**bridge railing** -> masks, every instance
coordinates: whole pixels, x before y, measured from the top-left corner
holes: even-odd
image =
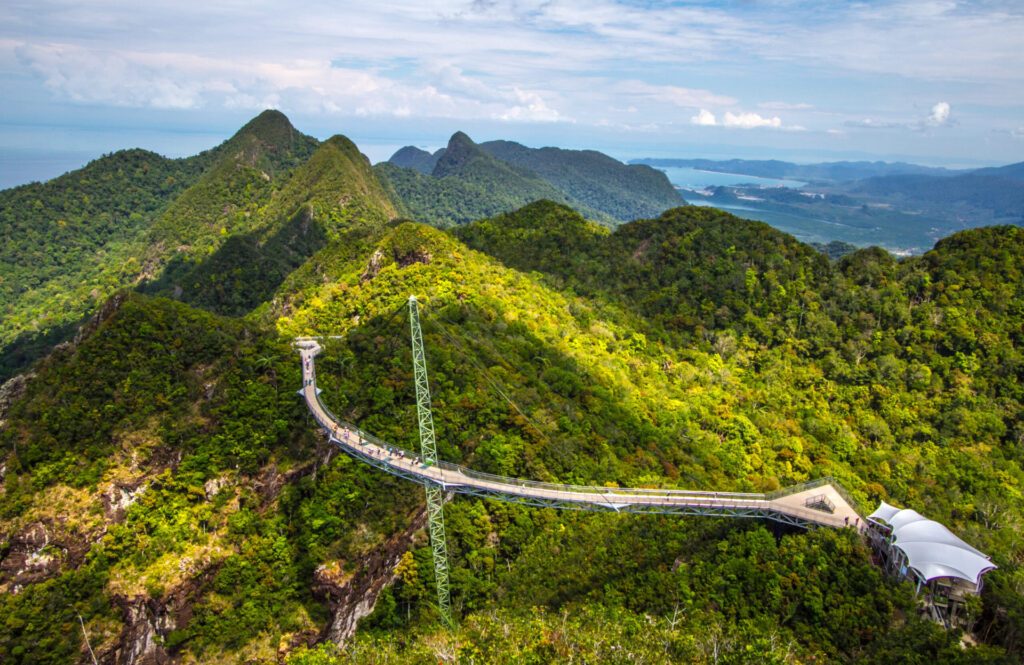
[[[710,499],[717,498],[745,499],[752,501],[764,501],[767,496],[763,493],[723,492],[691,490],[648,488],[622,488],[615,486],[598,486],[566,484],[527,480],[478,471],[449,462],[440,461],[435,465],[441,469],[473,479],[489,483],[541,490],[596,493],[610,493],[636,495],[676,496],[694,498],[705,497]],[[338,417],[316,396],[320,409],[333,421],[328,423],[320,422],[321,426],[331,430],[334,424],[356,434],[363,441],[396,454],[400,454],[409,459],[418,458],[418,453],[405,449],[385,441]]]
[[[691,501],[726,499],[744,503],[749,506],[831,484],[842,497],[857,510],[857,504],[841,485],[831,477],[824,477],[798,485],[787,487],[768,493],[723,492],[656,488],[622,488],[614,486],[600,486],[578,485],[527,480],[478,471],[449,462],[439,461],[435,466],[445,471],[485,483],[527,490],[542,490],[559,492],[627,495],[631,496],[674,497]],[[321,411],[329,418],[329,422],[322,422],[314,411],[314,416],[323,428],[329,431],[336,425],[357,435],[362,441],[410,460],[419,458],[419,454],[392,444],[338,417],[324,403],[318,394],[315,398]],[[820,512],[806,509],[787,508],[787,512],[811,518],[821,518]],[[312,386],[316,387],[315,363],[311,363]]]
[[[832,476],[826,476],[820,478],[796,485],[785,487],[766,494],[767,498],[771,500],[788,496],[827,485],[831,485],[840,496],[859,514],[864,515],[863,507],[858,500],[855,499],[837,479]]]

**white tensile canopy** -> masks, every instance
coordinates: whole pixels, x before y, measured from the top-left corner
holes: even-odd
[[[982,574],[997,567],[986,555],[963,541],[942,524],[928,519],[913,510],[896,508],[884,502],[867,518],[872,522],[884,524],[892,528],[892,546],[905,553],[908,566],[918,572],[925,581],[943,577],[958,578],[979,587]]]

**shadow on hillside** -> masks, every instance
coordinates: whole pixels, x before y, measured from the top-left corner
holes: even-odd
[[[506,473],[535,480],[554,480],[584,484],[627,483],[634,474],[652,473],[691,488],[726,485],[739,479],[725,480],[713,452],[694,446],[689,423],[674,432],[657,426],[623,405],[623,387],[603,383],[582,364],[531,333],[524,325],[506,322],[492,313],[468,304],[453,304],[437,309],[426,307],[421,312],[440,457],[480,471]],[[414,386],[407,314],[400,310],[368,319],[339,340],[326,340],[325,351],[318,360],[318,379],[326,402],[339,416],[394,444],[414,450],[418,449]],[[517,450],[515,443],[502,451],[481,444],[489,439],[521,441],[525,447]],[[494,466],[499,457],[511,464],[504,469]]]
[[[69,322],[42,332],[34,331],[23,332],[11,342],[0,349],[0,384],[17,374],[23,372],[38,360],[46,356],[58,345],[74,338],[79,329],[91,316],[88,315],[78,320]]]
[[[166,296],[218,314],[233,316],[242,316],[271,298],[289,274],[327,244],[327,236],[321,225],[317,224],[307,210],[303,207],[287,223],[266,240],[257,232],[229,237],[209,258],[197,263],[178,257],[173,258],[158,279],[141,285],[138,289],[145,294]]]

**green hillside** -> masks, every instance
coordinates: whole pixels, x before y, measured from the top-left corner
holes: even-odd
[[[441,456],[483,470],[546,480],[697,488],[766,489],[826,473],[837,474],[859,497],[912,501],[997,554],[1000,565],[979,614],[1002,635],[998,607],[1013,611],[1020,598],[999,594],[1012,574],[1013,523],[987,529],[957,506],[966,501],[1019,515],[1020,501],[996,491],[1020,486],[1019,463],[1008,450],[1002,457],[968,455],[957,436],[941,441],[942,458],[916,453],[922,476],[943,481],[915,488],[886,475],[912,453],[881,433],[908,418],[884,412],[862,431],[854,425],[867,405],[857,389],[832,390],[795,340],[688,346],[657,341],[637,327],[635,313],[609,299],[562,292],[541,275],[515,271],[427,226],[406,224],[343,232],[312,260],[333,256],[329,273],[285,283],[295,293],[276,330],[197,312],[183,305],[131,296],[110,310],[81,345],[50,359],[8,415],[3,438],[9,461],[1,510],[12,544],[27,541],[31,524],[47,524],[54,567],[1,607],[11,662],[62,662],[60,625],[27,620],[75,588],[68,631],[82,639],[72,611],[82,613],[95,648],[110,650],[147,628],[126,609],[147,603],[168,619],[150,629],[161,652],[181,659],[271,661],[282,644],[297,650],[292,662],[314,657],[298,648],[336,622],[326,598],[342,599],[344,580],[365,580],[378,557],[416,520],[421,492],[339,455],[329,461],[293,393],[299,366],[286,342],[298,333],[337,334],[317,366],[331,409],[399,445],[417,445],[406,323],[396,310],[410,291],[422,297]],[[453,566],[453,592],[463,625],[453,637],[439,633],[432,603],[429,550],[422,540],[397,559],[398,581],[382,593],[352,644],[359,661],[417,662],[445,644],[472,654],[518,653],[542,660],[581,649],[598,659],[612,643],[629,652],[710,663],[715,652],[768,660],[900,660],[915,652],[942,659],[998,657],[999,650],[961,651],[955,636],[914,617],[912,590],[887,583],[850,533],[774,535],[757,523],[630,516],[566,514],[458,498],[446,508]],[[658,230],[662,246],[742,220],[689,218],[684,209],[676,226]],[[88,498],[147,487],[121,517]],[[990,249],[967,237],[939,263],[956,271],[963,253]],[[4,584],[18,583],[33,573],[8,565]],[[955,456],[957,480],[939,467]],[[624,237],[639,238],[645,225],[623,228]],[[928,411],[907,423],[920,427],[932,417]],[[920,405],[921,387],[902,388]],[[597,246],[616,236],[595,230]],[[673,259],[683,263],[694,255],[681,249]],[[951,506],[950,486],[963,498]],[[769,230],[773,242],[793,242]],[[109,535],[89,546],[103,527]]]
[[[46,333],[75,322],[138,273],[146,230],[167,206],[169,202],[195,182],[212,157],[208,154],[181,160],[171,160],[143,150],[129,150],[111,154],[47,183],[34,183],[0,192],[0,234],[4,239],[0,251],[0,349],[20,338],[27,356],[37,351],[30,339],[41,335],[46,345]]]
[[[445,149],[441,149],[432,154],[428,152],[413,146],[405,146],[397,151],[388,159],[388,163],[398,167],[412,169],[428,175],[432,173],[437,163]]]
[[[286,183],[252,215],[246,232],[230,234],[211,255],[188,258],[176,257],[157,281],[145,286],[147,291],[169,296],[224,314],[241,315],[253,309],[269,298],[286,277],[342,231],[355,226],[378,227],[398,215],[388,195],[374,175],[367,160],[347,137],[335,136],[322,144],[305,163],[295,168]]]
[[[504,214],[485,184],[509,178],[524,197],[536,181],[457,136],[436,164],[436,177],[384,164],[371,169],[354,144],[339,135],[314,148],[271,113],[221,147],[149,228],[154,291],[179,300],[118,290],[80,332],[0,393],[0,662],[140,662],[183,663],[690,662],[1013,663],[1024,648],[1024,446],[1024,332],[1024,229],[980,228],[949,237],[924,256],[899,260],[878,249],[858,250],[834,262],[788,235],[719,211],[686,206],[609,230],[563,204],[541,200]],[[802,531],[756,521],[564,512],[456,497],[445,505],[456,629],[445,630],[436,611],[422,487],[380,473],[328,446],[295,393],[301,380],[295,335],[322,336],[316,378],[331,411],[398,446],[419,447],[405,301],[411,293],[420,300],[440,456],[478,470],[546,481],[616,486],[762,491],[833,475],[865,506],[884,499],[942,521],[998,564],[970,611],[975,647],[918,615],[913,587],[885,578],[853,531]],[[422,194],[450,186],[446,205],[495,204],[493,214],[449,231],[395,218],[406,211],[427,222],[396,178],[377,180],[380,173],[424,179]]]
[[[262,220],[262,208],[268,204],[275,192],[285,185],[293,168],[308,159],[317,147],[317,140],[297,132],[284,115],[276,111],[266,111],[243,127],[230,139],[215,150],[215,161],[197,182],[182,193],[154,223],[147,238],[149,246],[143,277],[149,279],[159,276],[162,269],[171,258],[194,261],[210,256],[228,236],[249,232],[258,227]]]
[[[612,217],[573,198],[528,169],[514,166],[493,157],[479,147],[464,133],[456,132],[437,161],[430,176],[412,168],[403,168],[386,162],[375,166],[376,175],[395,189],[406,212],[414,219],[442,227],[466,223],[481,218],[513,210],[534,201],[546,199],[565,203],[579,210],[592,219],[612,223]]]
[[[510,141],[493,141],[480,144],[481,149],[509,164],[531,170],[575,200],[604,213],[621,222],[657,216],[668,209],[684,205],[684,201],[663,172],[646,165],[626,165],[602,153],[591,150],[568,150],[550,147],[535,149]]]
[[[282,113],[268,110],[252,120],[224,144],[194,157],[172,160],[139,149],[115,153],[47,183],[37,183],[0,192],[0,227],[6,240],[0,258],[0,379],[46,352],[49,347],[72,336],[83,318],[101,304],[114,290],[146,280],[173,280],[174,275],[164,276],[164,269],[180,270],[180,264],[201,261],[213,254],[227,237],[253,230],[262,216],[262,207],[288,178],[292,169],[309,157],[318,141],[296,131]]]

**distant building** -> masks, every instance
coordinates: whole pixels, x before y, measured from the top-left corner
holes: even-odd
[[[963,541],[942,524],[928,519],[913,510],[897,508],[883,502],[867,519],[867,536],[887,571],[901,579],[909,579],[916,584],[916,589],[932,619],[952,628],[964,619],[963,607],[967,596],[980,594],[983,584],[982,575],[997,567],[988,556]]]

